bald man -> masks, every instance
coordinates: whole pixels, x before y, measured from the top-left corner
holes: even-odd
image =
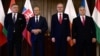
[[[62,11],[64,11],[64,7],[62,3],[58,3],[57,6],[57,13],[53,15],[52,14],[51,25],[51,36],[52,38],[51,39],[54,44],[55,42],[55,53],[56,51],[55,56],[66,56],[66,54],[67,52],[66,53],[67,49],[66,46],[67,48],[67,42],[71,39],[70,36],[70,23],[69,25],[70,21],[69,23],[69,18],[68,14],[66,14]]]
[[[38,50],[39,51],[39,56],[44,56],[44,34],[45,34],[45,32],[47,31],[48,27],[47,27],[47,23],[45,17],[40,16],[40,10],[39,7],[34,7],[34,17],[30,18],[28,25],[27,26],[28,31],[31,33],[31,43],[32,43],[32,56],[38,56],[36,55],[36,52]],[[38,48],[38,49],[37,49]]]
[[[73,21],[72,30],[72,35],[74,44],[76,44],[76,56],[84,56],[84,50],[86,52],[86,56],[92,56],[93,54],[93,43],[97,42],[96,41],[96,34],[95,25],[92,17],[86,16],[86,12],[85,8],[81,6],[80,8],[79,6],[79,12],[80,16],[76,17]]]

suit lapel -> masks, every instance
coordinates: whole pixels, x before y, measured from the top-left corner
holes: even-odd
[[[32,22],[35,23],[37,23],[35,21],[35,17],[32,17]]]
[[[60,24],[58,18],[58,14],[56,14],[56,22]]]
[[[87,16],[85,16],[85,26],[87,23]]]
[[[15,22],[16,24],[19,18],[19,14],[18,12],[17,17]]]
[[[79,25],[80,23],[83,27],[83,24],[79,15],[79,23],[80,21]]]
[[[12,14],[11,12],[10,19],[12,23],[14,23],[13,20]]]
[[[40,15],[39,19],[38,24],[41,24],[42,20],[41,18],[42,18]]]
[[[38,20],[39,24],[41,20],[41,15],[39,18],[39,22]]]

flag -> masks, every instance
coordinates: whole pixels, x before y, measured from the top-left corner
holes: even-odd
[[[86,0],[81,0],[81,6],[85,7],[87,17],[88,16],[90,16],[90,13],[87,2]]]
[[[99,54],[100,48],[100,44],[99,46],[100,42],[100,0],[96,0],[94,10],[92,16],[95,23],[96,29],[96,38],[98,43],[96,49],[97,54],[96,52],[97,56],[100,56]]]
[[[72,22],[73,20],[76,16],[76,14],[74,6],[72,0],[68,0],[66,5],[65,12],[66,13],[69,15],[70,23],[70,27],[72,30]],[[69,42],[69,43],[72,47],[73,45],[73,43],[71,39]]]
[[[97,0],[95,5],[94,10],[92,16],[96,25],[96,35],[97,41],[100,45],[100,0]]]
[[[5,15],[3,7],[1,0],[0,1],[0,47],[6,43],[7,41],[6,37],[3,33],[4,20]]]
[[[34,16],[31,5],[30,0],[26,0],[23,10],[22,15],[23,13],[26,19],[27,24],[28,22],[30,18],[30,17]],[[26,40],[31,47],[30,37],[30,34],[28,30],[25,28],[24,32],[23,30],[23,35]],[[26,25],[26,27],[27,27],[27,26]]]
[[[8,11],[8,13],[11,13],[11,8],[12,4],[15,4],[15,0],[11,0],[10,5]],[[7,36],[7,32],[5,28],[3,28],[3,31],[6,36]]]

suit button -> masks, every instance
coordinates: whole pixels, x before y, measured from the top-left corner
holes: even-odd
[[[12,31],[15,32],[15,31],[16,30]]]

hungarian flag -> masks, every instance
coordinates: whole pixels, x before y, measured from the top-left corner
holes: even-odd
[[[95,22],[96,26],[96,34],[97,42],[100,43],[100,0],[97,0],[95,4],[94,10],[92,16]]]
[[[100,0],[96,0],[95,6],[94,9],[92,16],[94,20],[96,27],[96,38],[98,43],[100,44]],[[97,45],[96,52],[97,52],[97,56],[99,56],[100,54],[99,53],[100,49],[100,45]]]
[[[8,11],[8,13],[11,13],[11,5],[14,4],[15,4],[15,0],[11,0],[10,5]],[[7,32],[5,28],[3,28],[3,31],[6,36],[7,36]]]
[[[68,0],[66,5],[65,12],[66,13],[69,15],[70,23],[70,28],[72,31],[72,22],[73,20],[76,16],[76,14],[74,6],[72,0]],[[70,46],[73,46],[73,41],[71,39],[69,42]]]
[[[34,16],[31,5],[30,0],[26,0],[23,10],[22,14],[24,14],[26,19],[27,24],[28,22],[30,18],[30,17]],[[28,30],[25,28],[24,32],[23,30],[23,35],[26,40],[31,47],[30,37],[30,34]],[[26,27],[27,27],[27,26],[26,25]]]
[[[5,15],[3,7],[1,0],[0,1],[0,47],[4,45],[7,41],[6,37],[3,33],[4,20]]]
[[[89,16],[90,16],[90,13],[87,2],[86,0],[81,0],[81,6],[85,7],[86,11],[86,15]]]

